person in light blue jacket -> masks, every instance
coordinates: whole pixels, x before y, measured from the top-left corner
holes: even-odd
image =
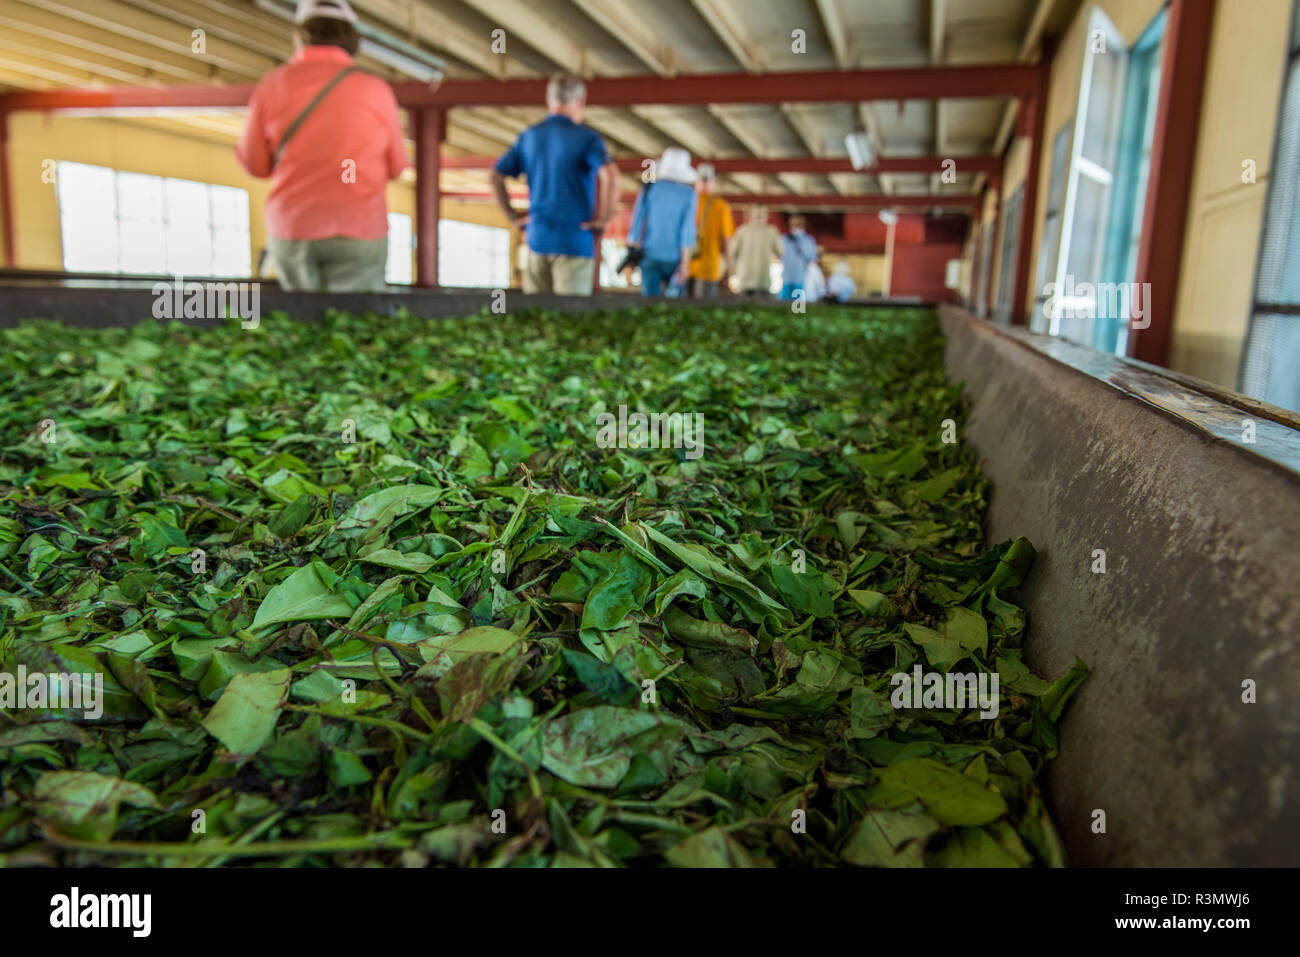
[[[789,233],[782,237],[782,251],[783,283],[780,298],[790,300],[803,291],[809,264],[817,259],[817,243],[806,231],[806,218],[799,214],[794,214],[789,219]]]
[[[642,187],[635,204],[628,234],[629,244],[643,249],[640,264],[643,296],[678,295],[684,283],[696,240],[696,192],[693,187],[694,175],[687,150],[669,146],[656,165],[654,180]]]

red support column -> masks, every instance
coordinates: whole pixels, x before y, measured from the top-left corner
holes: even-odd
[[[440,160],[441,144],[445,137],[446,110],[436,107],[421,107],[410,111],[413,138],[415,142],[416,264],[416,286],[434,288],[438,287],[438,245],[440,202]]]
[[[0,213],[3,217],[3,241],[4,265],[9,268],[16,267],[15,212],[13,194],[11,186],[11,171],[9,151],[9,111],[0,110]]]
[[[1214,0],[1172,0],[1169,9],[1146,200],[1143,216],[1136,281],[1151,284],[1141,288],[1149,322],[1148,329],[1133,329],[1128,339],[1128,355],[1161,366],[1168,364],[1198,133],[1204,82],[1214,11]]]
[[[1027,305],[1029,288],[1031,251],[1033,247],[1041,158],[1044,145],[1044,129],[1046,121],[1046,105],[1054,46],[1051,41],[1044,39],[1038,65],[1038,89],[1033,95],[1021,100],[1017,131],[1030,138],[1030,152],[1023,190],[1010,323],[1024,326],[1028,321]]]

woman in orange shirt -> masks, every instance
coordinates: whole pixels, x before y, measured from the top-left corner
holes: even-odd
[[[715,168],[706,162],[698,167],[697,245],[689,266],[689,292],[692,297],[717,297],[721,280],[732,271],[732,239],[735,229],[731,207],[724,199],[716,195],[717,178]]]
[[[385,186],[408,166],[394,92],[382,79],[360,72],[352,63],[359,44],[357,19],[346,0],[299,0],[295,18],[295,51],[289,63],[272,71],[258,84],[250,100],[248,121],[236,150],[237,159],[252,176],[273,180],[265,208],[269,251],[283,288],[292,291],[378,291],[384,289],[388,231]]]

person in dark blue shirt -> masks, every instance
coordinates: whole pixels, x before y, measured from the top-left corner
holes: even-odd
[[[668,147],[658,161],[654,181],[643,186],[635,203],[628,234],[630,244],[639,245],[644,251],[640,262],[642,293],[648,297],[658,296],[667,284],[666,295],[672,296],[684,284],[696,237],[696,192],[692,185],[695,178],[688,152],[680,147]]]
[[[498,205],[517,228],[526,228],[528,255],[524,281],[524,292],[584,295],[592,293],[598,237],[616,209],[618,197],[618,170],[598,133],[582,124],[587,89],[581,78],[559,73],[550,80],[547,90],[548,118],[520,134],[516,142],[496,163],[490,178]],[[529,191],[529,211],[521,214],[512,208],[504,179],[526,175]]]

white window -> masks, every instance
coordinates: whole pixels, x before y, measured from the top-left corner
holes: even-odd
[[[251,248],[248,192],[240,188],[167,178],[61,161],[56,172],[64,267],[67,271],[162,275],[239,277],[251,275]]]
[[[412,269],[412,220],[409,215],[391,212],[387,214],[388,224],[388,243],[386,267],[386,282],[390,284],[411,284],[413,280]]]
[[[508,288],[510,279],[510,230],[445,219],[439,220],[439,286],[450,287]]]
[[[988,300],[992,268],[994,235],[993,223],[990,221],[984,225],[980,242],[980,251],[977,292],[975,306],[977,314],[983,318],[987,318],[989,311],[989,304]]]
[[[994,310],[994,320],[1003,324],[1011,323],[1013,309],[1016,259],[1018,253],[1024,188],[1022,182],[1004,203],[1001,215],[1002,244],[999,265],[999,276],[997,288],[997,300]]]
[[[1104,253],[1128,52],[1117,29],[1100,9],[1093,8],[1090,20],[1079,99],[1078,120],[1074,127],[1055,267],[1051,274],[1057,293],[1047,331],[1091,344],[1096,317],[1089,315],[1095,304],[1090,298],[1062,294],[1080,283],[1094,283],[1102,281]]]

